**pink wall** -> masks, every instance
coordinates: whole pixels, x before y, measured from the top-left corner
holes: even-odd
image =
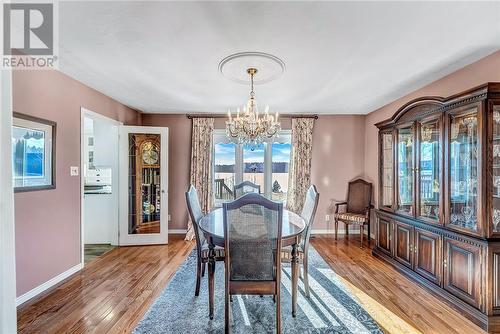
[[[17,280],[17,295],[19,296],[74,266],[80,263],[80,178],[69,176],[70,166],[80,166],[80,108],[83,107],[128,124],[138,124],[141,116],[135,111],[59,72],[46,70],[36,71],[23,71],[13,72],[13,105],[14,111],[58,122],[57,123],[56,154],[56,189],[21,193],[15,193],[16,262]]]
[[[320,194],[320,199],[313,229],[318,230],[326,229],[333,230],[333,224],[326,224],[325,219],[326,214],[332,215],[335,209],[334,202],[345,201],[347,192],[347,183],[351,180],[364,175],[364,115],[326,115],[320,117],[315,123],[313,135],[313,150],[311,182],[316,185]],[[339,226],[340,231],[344,226]],[[350,228],[357,230],[354,226]]]
[[[325,214],[331,214],[332,200],[344,200],[347,182],[355,177],[362,176],[364,171],[364,116],[328,115],[330,116],[322,116],[316,121],[313,136],[312,182],[317,185],[321,199],[318,209],[314,229],[325,229],[330,228],[325,221]],[[142,124],[149,126],[162,126],[169,127],[170,136],[169,155],[169,209],[172,219],[169,225],[169,229],[186,229],[188,218],[184,195],[190,181],[190,156],[191,134],[191,121],[183,114],[172,115],[164,114],[142,114]],[[282,125],[284,129],[290,128],[290,119],[282,118]],[[223,128],[225,119],[216,119],[215,128]]]
[[[365,177],[375,185],[375,194],[378,194],[378,167],[377,163],[378,151],[378,132],[374,124],[391,117],[399,108],[409,101],[416,98],[424,96],[440,96],[445,97],[456,94],[487,82],[500,82],[500,50],[490,55],[457,71],[434,82],[366,115],[365,122]],[[376,195],[375,201],[379,200]]]

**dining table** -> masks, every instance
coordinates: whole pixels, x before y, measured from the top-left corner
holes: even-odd
[[[224,235],[223,212],[223,208],[218,208],[205,215],[200,222],[200,228],[203,232],[208,243],[209,250],[208,273],[209,303],[209,316],[212,320],[214,316],[214,292],[215,288],[214,284],[215,268],[215,246],[224,247],[225,243]],[[305,228],[305,220],[295,213],[284,209],[282,223],[282,247],[291,246],[291,265],[292,287],[292,316],[296,317],[299,270],[299,266],[298,249],[302,233]]]

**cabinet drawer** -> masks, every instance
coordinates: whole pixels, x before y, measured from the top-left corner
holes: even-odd
[[[441,236],[436,233],[415,227],[415,233],[414,253],[414,271],[434,283],[440,286],[442,279],[442,263],[443,263],[441,243]]]
[[[476,308],[480,308],[481,302],[481,247],[477,245],[471,244],[467,242],[444,237],[444,261],[443,265],[444,269],[444,288],[448,291]]]

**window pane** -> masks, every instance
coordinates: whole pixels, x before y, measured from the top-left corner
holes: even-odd
[[[214,142],[214,189],[215,205],[218,206],[224,201],[231,200],[233,199],[233,190],[235,178],[235,159],[236,145],[233,143]]]
[[[392,133],[384,133],[382,137],[383,164],[382,166],[383,170],[382,181],[382,205],[388,207],[392,207],[393,187],[393,140]]]
[[[264,181],[264,154],[265,148],[263,143],[258,145],[243,145],[243,181],[250,181],[255,184],[260,185],[260,190],[262,194],[265,188]]]
[[[413,214],[413,160],[413,136],[411,128],[403,128],[398,130],[398,174],[399,180],[398,185],[398,212],[406,214]]]
[[[128,168],[129,174],[129,221],[129,234],[149,234],[161,232],[160,222],[161,216],[161,168],[160,164],[161,160],[161,136],[156,134],[129,133],[129,154],[128,158],[129,162]]]
[[[450,220],[451,224],[475,231],[477,230],[477,193],[478,163],[478,141],[477,114],[475,108],[472,113],[459,116],[452,116],[450,127],[450,176],[451,210]]]
[[[493,211],[491,216],[493,220],[493,232],[500,232],[500,105],[495,105],[493,108],[493,135],[492,148],[491,148],[493,155],[492,178],[493,176],[492,207]]]
[[[419,215],[423,217],[429,218],[434,220],[438,220],[440,215],[439,200],[439,176],[441,172],[440,165],[441,165],[440,156],[439,140],[440,136],[439,125],[437,121],[434,122],[422,124],[420,131],[420,175],[419,179],[420,185],[420,210]]]
[[[50,179],[47,178],[45,167],[46,159],[45,155],[46,149],[46,137],[45,132],[40,130],[14,126],[12,130],[13,176],[14,187],[50,185]]]
[[[285,140],[283,140],[279,143],[276,142],[272,144],[272,199],[278,201],[286,201],[287,194],[288,188],[288,177],[290,157],[290,151],[291,147],[290,140],[290,136],[285,136]],[[280,136],[280,139],[283,139],[283,136]]]

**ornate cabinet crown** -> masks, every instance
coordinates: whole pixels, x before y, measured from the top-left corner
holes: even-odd
[[[373,253],[385,259],[445,298],[472,320],[487,330],[500,330],[500,293],[496,287],[500,285],[500,238],[500,83],[488,83],[448,98],[436,97],[424,97],[413,100],[399,109],[391,119],[375,124],[379,129],[379,184],[376,243]]]

